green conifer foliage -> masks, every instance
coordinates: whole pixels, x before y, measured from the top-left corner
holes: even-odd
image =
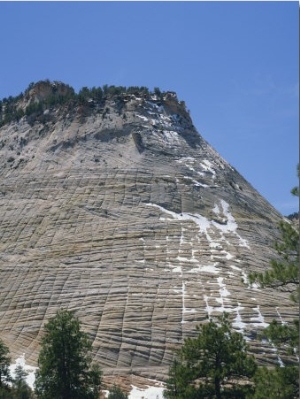
[[[164,392],[164,397],[168,399],[213,398],[219,399],[228,398],[246,398],[246,394],[252,392],[252,385],[250,381],[256,370],[256,365],[254,357],[247,354],[247,345],[241,333],[232,330],[229,320],[228,314],[224,314],[215,321],[210,321],[197,327],[198,334],[197,338],[190,338],[186,339],[182,348],[178,351],[177,356],[170,367],[169,378],[167,382],[167,388]]]
[[[101,373],[98,365],[92,365],[92,360],[90,355],[91,349],[91,342],[86,334],[80,330],[80,321],[70,312],[66,310],[59,310],[54,318],[50,319],[45,326],[45,334],[42,340],[42,348],[40,352],[38,362],[39,368],[36,374],[36,391],[38,399],[95,399],[99,397],[99,393],[101,382]]]
[[[295,303],[299,303],[299,232],[289,223],[283,220],[279,226],[281,233],[281,240],[275,243],[275,248],[280,258],[271,260],[270,264],[271,268],[263,273],[254,273],[250,274],[249,279],[250,283],[257,282],[262,287],[270,287],[290,293],[291,298]],[[297,319],[290,324],[286,324],[278,323],[275,319],[264,331],[265,336],[274,343],[278,347],[282,346],[289,347],[291,354],[299,347],[299,320]]]
[[[11,380],[10,372],[9,368],[11,361],[11,359],[9,355],[9,350],[8,348],[0,338],[0,388],[7,384],[7,382],[10,382]]]
[[[259,369],[255,377],[256,390],[255,391],[254,399],[258,399],[267,397],[281,399],[293,399],[299,397],[299,365],[295,367],[295,359],[299,358],[299,332],[299,320],[298,318],[287,324],[280,323],[276,320],[273,320],[263,333],[278,349],[282,349],[291,355],[291,362],[283,367],[277,367],[274,369]],[[270,264],[271,268],[263,273],[252,273],[249,277],[250,283],[257,282],[262,287],[270,287],[290,293],[291,300],[299,305],[299,276],[300,272],[299,265],[299,249],[300,245],[299,238],[299,230],[296,230],[290,222],[282,221],[279,226],[281,233],[281,239],[275,243],[275,248],[279,256],[278,259],[271,260]],[[299,188],[295,187],[292,191],[293,195],[299,196]],[[299,164],[298,166],[298,178],[299,176]]]
[[[18,365],[15,370],[15,377],[13,380],[13,386],[11,390],[11,398],[14,399],[32,399],[33,397],[33,393],[26,381],[26,378],[28,374],[21,365]]]
[[[260,367],[257,372],[254,378],[255,388],[255,392],[253,396],[250,396],[251,399],[294,399],[298,398],[298,388],[296,383],[298,375],[298,371],[296,367],[277,367],[274,369],[269,369],[265,367]]]
[[[128,399],[128,397],[127,393],[123,392],[119,386],[115,385],[113,385],[113,387],[109,389],[108,398],[109,399]]]

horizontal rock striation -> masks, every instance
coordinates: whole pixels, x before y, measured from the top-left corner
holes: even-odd
[[[197,133],[186,110],[172,92],[161,99],[155,97],[123,96],[121,112],[118,97],[107,98],[104,105],[77,109],[67,114],[63,106],[47,109],[48,121],[28,123],[27,118],[2,126],[0,133],[0,267],[1,279],[0,302],[0,335],[16,358],[25,351],[27,362],[36,364],[44,324],[60,308],[72,309],[82,322],[83,328],[93,340],[93,354],[107,375],[130,374],[159,379],[165,379],[174,350],[189,336],[195,335],[195,326],[224,311],[230,312],[233,327],[249,339],[250,349],[263,364],[279,363],[280,357],[268,342],[262,342],[256,335],[274,318],[281,322],[289,322],[297,314],[285,293],[248,286],[247,276],[250,271],[266,270],[275,254],[272,246],[278,235],[277,224],[282,218],[266,200]]]

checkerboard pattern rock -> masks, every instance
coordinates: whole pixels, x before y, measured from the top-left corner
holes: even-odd
[[[248,337],[251,350],[262,363],[276,363],[281,359],[270,344],[257,339],[257,335],[273,318],[287,322],[294,318],[297,310],[292,307],[286,294],[247,285],[248,272],[268,268],[270,258],[275,256],[272,246],[278,235],[277,224],[282,218],[266,200],[199,135],[183,105],[172,94],[161,100],[128,95],[121,113],[117,107],[115,97],[108,98],[102,110],[95,108],[84,114],[81,108],[67,115],[62,108],[48,109],[53,118],[47,122],[28,123],[25,117],[2,127],[0,131],[0,255],[1,288],[0,293],[0,335],[15,358],[24,353],[29,364],[36,364],[44,324],[60,307],[75,311],[93,342],[93,354],[107,375],[133,374],[162,380],[166,377],[174,349],[195,332],[195,326],[224,311],[230,312],[234,328]]]

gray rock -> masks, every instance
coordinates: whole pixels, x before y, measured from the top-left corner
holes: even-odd
[[[242,282],[251,271],[268,269],[270,258],[276,256],[272,246],[278,235],[277,224],[283,217],[232,167],[199,135],[183,105],[171,94],[159,105],[156,99],[147,101],[132,95],[127,98],[123,109],[126,119],[122,117],[113,98],[107,100],[103,109],[109,109],[109,113],[104,113],[95,106],[86,114],[79,110],[66,117],[61,109],[47,110],[50,122],[28,124],[25,118],[2,127],[0,131],[0,173],[1,183],[0,206],[0,265],[1,279],[0,302],[0,336],[9,347],[14,358],[25,352],[28,363],[36,365],[44,324],[60,308],[72,309],[82,322],[83,328],[93,340],[93,355],[103,368],[106,375],[131,374],[160,379],[166,377],[174,349],[178,348],[186,337],[195,335],[195,326],[224,311],[230,312],[234,328],[249,338],[250,349],[262,363],[275,364],[279,359],[272,346],[259,340],[256,335],[273,319],[288,321],[295,317],[297,309],[293,308],[286,293],[252,287]]]

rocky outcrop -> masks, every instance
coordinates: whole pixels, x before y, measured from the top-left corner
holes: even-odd
[[[45,81],[41,81],[35,84],[33,82],[26,91],[23,97],[22,101],[19,102],[19,107],[25,109],[29,105],[33,103],[38,103],[42,101],[61,97],[61,98],[73,96],[74,90],[70,86],[58,81],[54,82],[51,82],[47,80]]]
[[[93,341],[93,354],[107,375],[132,374],[160,379],[166,378],[173,351],[185,338],[194,334],[196,325],[223,311],[230,312],[234,328],[248,337],[251,350],[262,363],[278,363],[278,356],[271,345],[257,338],[257,334],[274,318],[281,322],[289,322],[296,314],[286,294],[247,285],[248,272],[268,268],[270,258],[274,257],[273,242],[278,236],[277,224],[283,217],[197,133],[184,106],[172,92],[162,98],[131,95],[107,98],[101,106],[92,102],[71,112],[54,106],[47,111],[51,117],[42,123],[38,121],[28,123],[26,117],[2,127],[0,133],[0,224],[1,228],[0,249],[1,288],[0,293],[0,335],[16,358],[25,351],[27,360],[31,365],[36,363],[44,324],[60,307],[75,311]]]

